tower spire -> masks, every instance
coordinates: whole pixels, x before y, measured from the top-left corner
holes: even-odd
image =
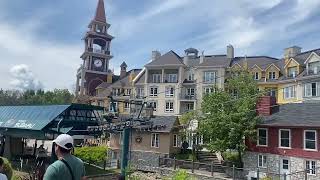
[[[94,20],[97,21],[101,22],[106,23],[106,18],[104,4],[104,0],[99,0],[98,3],[96,10],[96,11],[95,15]]]

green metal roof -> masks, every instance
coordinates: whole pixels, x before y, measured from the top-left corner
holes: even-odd
[[[37,130],[41,130],[58,116],[71,106],[72,105],[47,105],[43,106],[0,106],[0,128],[11,128],[22,129]]]

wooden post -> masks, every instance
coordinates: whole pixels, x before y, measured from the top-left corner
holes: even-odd
[[[235,180],[235,166],[234,163],[232,169],[233,167],[233,180]]]
[[[261,179],[259,177],[259,168],[257,168],[257,180]]]
[[[162,166],[161,165],[161,159],[160,154],[158,158],[160,158],[157,160],[159,160],[158,164],[159,163],[158,167]]]
[[[309,179],[308,178],[308,173],[307,175],[308,169],[305,169],[304,176],[305,174],[305,180]]]
[[[214,175],[213,170],[214,164],[212,160],[211,165],[211,176],[213,176]]]
[[[194,158],[192,161],[192,173],[194,173]]]
[[[174,170],[176,170],[176,157],[174,157]]]

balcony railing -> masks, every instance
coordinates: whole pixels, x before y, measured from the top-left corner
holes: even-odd
[[[180,93],[180,99],[183,100],[196,100],[196,94],[191,94],[193,95],[189,94],[182,93],[181,95]]]
[[[110,55],[110,51],[101,49],[92,48],[88,48],[88,52],[91,52],[101,54]]]

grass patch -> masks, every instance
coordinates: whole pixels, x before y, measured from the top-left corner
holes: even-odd
[[[116,171],[114,170],[104,170],[88,164],[85,164],[86,175],[89,176],[94,175],[107,174],[112,173],[116,173]]]

